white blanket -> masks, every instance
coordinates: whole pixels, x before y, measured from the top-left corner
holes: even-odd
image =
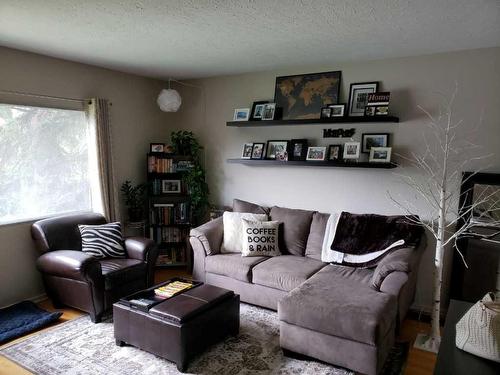
[[[337,227],[340,216],[340,213],[332,213],[327,222],[322,248],[321,260],[324,262],[332,263],[343,263],[343,262],[356,264],[359,263],[365,263],[377,258],[393,248],[402,245],[406,242],[402,239],[395,242],[383,250],[361,255],[357,255],[347,254],[337,251],[331,249],[331,245],[335,237]]]

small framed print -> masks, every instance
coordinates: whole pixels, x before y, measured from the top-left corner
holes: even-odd
[[[262,118],[262,120],[274,120],[275,116],[276,107],[276,103],[266,103],[268,104],[264,104]]]
[[[321,108],[320,117],[321,119],[330,118],[331,116],[332,109],[329,107],[323,107]]]
[[[267,101],[257,101],[253,103],[250,118],[251,121],[257,121],[262,120],[262,118],[264,111],[265,104],[270,103]]]
[[[162,180],[162,193],[166,194],[170,194],[181,193],[181,180]]]
[[[290,146],[289,159],[292,160],[298,161],[303,160],[301,161],[306,160],[307,153],[308,147],[308,140],[306,139],[292,139],[290,142]]]
[[[276,159],[276,154],[281,154],[288,151],[289,141],[283,140],[272,140],[267,142],[266,153],[266,159],[270,159],[272,160]]]
[[[328,151],[328,161],[338,161],[342,159],[342,145],[338,144],[336,145],[330,145]]]
[[[378,82],[368,82],[366,83],[353,83],[350,85],[349,102],[349,116],[365,116],[365,109],[368,99],[369,94],[377,92],[378,88]]]
[[[345,114],[345,110],[346,104],[333,104],[328,106],[331,108],[331,117],[343,117]]]
[[[373,147],[370,149],[369,162],[384,163],[390,163],[391,159],[392,148],[390,147]]]
[[[242,108],[238,109],[235,109],[234,112],[233,121],[248,121],[250,112],[250,109],[248,108]]]
[[[150,143],[150,152],[153,153],[163,153],[165,149],[165,144],[163,143]]]
[[[253,143],[245,143],[243,147],[241,159],[251,159],[253,146]]]
[[[308,147],[308,150],[306,160],[309,161],[324,161],[326,156],[326,147],[320,146],[315,146],[313,147]]]
[[[373,147],[386,147],[389,145],[389,141],[390,133],[362,133],[362,153],[370,153],[370,149]]]
[[[343,159],[353,160],[354,159],[358,159],[360,155],[360,142],[346,142],[344,145],[343,155]]]
[[[251,159],[262,159],[264,154],[264,148],[265,144],[263,143],[253,143],[252,150]]]

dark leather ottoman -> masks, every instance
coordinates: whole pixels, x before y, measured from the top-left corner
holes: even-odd
[[[209,346],[221,340],[228,335],[237,335],[239,331],[239,296],[228,290],[210,285],[201,285],[166,300],[156,305],[147,312],[132,308],[122,302],[114,303],[113,308],[114,332],[117,345],[129,344],[176,363],[179,371],[185,372],[189,360]]]

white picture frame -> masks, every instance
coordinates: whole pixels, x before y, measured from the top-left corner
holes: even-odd
[[[333,104],[328,106],[330,109],[331,107],[331,113],[330,117],[343,117],[345,116],[345,112],[346,104]]]
[[[250,112],[250,108],[240,108],[234,110],[233,121],[247,121],[249,120]]]
[[[265,121],[274,120],[276,107],[276,103],[266,103],[268,104],[264,104],[264,107],[261,120]]]
[[[352,160],[357,159],[360,157],[360,153],[361,143],[359,142],[347,142],[344,144],[343,151],[343,159]]]
[[[253,143],[245,143],[243,146],[242,152],[241,159],[251,159],[253,147]]]
[[[324,161],[326,157],[326,146],[311,146],[313,147],[308,147],[306,159],[306,161]]]
[[[181,180],[162,180],[161,185],[162,189],[161,190],[163,194],[177,194],[181,193]]]
[[[369,162],[378,163],[390,163],[391,161],[392,148],[390,147],[373,147],[370,149]]]

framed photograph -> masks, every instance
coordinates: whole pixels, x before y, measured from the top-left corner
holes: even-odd
[[[276,103],[266,103],[268,104],[264,104],[262,116],[262,120],[273,120],[275,116],[276,107]]]
[[[267,142],[266,153],[266,159],[276,159],[276,155],[282,153],[286,152],[288,151],[289,141],[283,140],[271,140]]]
[[[165,148],[165,144],[163,143],[150,143],[150,152],[153,153],[160,153],[164,152]]]
[[[181,193],[181,180],[162,180],[162,185],[161,183],[162,189],[162,193],[172,194],[177,193]]]
[[[350,85],[349,102],[349,116],[364,116],[365,112],[365,108],[368,100],[368,94],[377,92],[378,86],[378,82],[368,82],[366,83],[353,83]]]
[[[262,117],[264,110],[265,104],[270,103],[267,101],[257,101],[253,103],[250,118],[251,121],[257,121],[262,119]]]
[[[345,114],[345,110],[346,104],[332,104],[334,105],[329,105],[329,108],[331,108],[331,117],[343,117]]]
[[[391,147],[373,147],[370,149],[369,162],[388,163],[391,161],[391,157],[392,149]]]
[[[253,146],[253,143],[245,143],[243,147],[241,159],[251,159]]]
[[[233,121],[248,121],[250,112],[250,109],[248,108],[243,108],[239,109],[235,109],[234,112]]]
[[[303,119],[316,119],[320,118],[321,108],[328,106],[328,104],[338,104],[341,76],[341,71],[334,71],[330,72],[314,73],[289,76],[276,77],[274,101],[278,107],[282,109],[282,116],[283,120]]]
[[[341,154],[342,156],[342,145],[338,144],[336,145],[330,145],[328,151],[328,160],[331,161],[338,161],[342,159]]]
[[[309,161],[324,161],[326,156],[326,147],[319,146],[315,146],[313,147],[308,147],[308,150],[306,160]]]
[[[322,108],[321,109],[320,118],[324,119],[325,118],[329,118],[331,117],[332,109],[329,107],[324,107]]]
[[[253,143],[251,158],[252,159],[263,159],[264,149],[265,144],[263,143]]]
[[[346,142],[344,145],[343,155],[343,159],[358,159],[360,155],[360,142]]]
[[[299,160],[306,160],[307,153],[308,147],[308,140],[306,139],[292,139],[290,142],[290,146],[289,159],[292,160],[298,161]]]
[[[386,147],[389,145],[389,141],[390,133],[362,133],[362,153],[370,153],[370,149],[373,147]]]

